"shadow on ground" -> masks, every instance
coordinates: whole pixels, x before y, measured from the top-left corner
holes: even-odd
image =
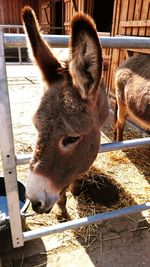
[[[149,233],[149,225],[143,214],[138,213],[128,216],[124,216],[96,224],[89,225],[78,229],[73,229],[71,232],[79,245],[78,246],[64,245],[64,244],[56,249],[51,249],[50,254],[46,249],[42,239],[26,242],[24,248],[15,249],[3,257],[3,267],[37,267],[41,266],[58,267],[82,267],[86,264],[86,267],[133,267],[142,266],[149,267],[149,262],[150,258],[149,253],[150,242]],[[113,210],[129,206],[135,205],[136,203],[130,194],[109,175],[101,171],[95,167],[91,167],[89,171],[84,175],[81,178],[80,182],[76,183],[76,186],[71,188],[77,203],[77,209],[79,217],[83,217]],[[59,239],[59,235],[55,235],[55,239]],[[53,242],[50,238],[48,242]]]
[[[85,248],[86,252],[89,256],[94,267],[118,267],[122,266],[125,267],[130,266],[134,267],[139,266],[144,266],[148,267],[150,258],[148,250],[148,246],[150,245],[149,231],[150,227],[149,224],[141,212],[128,216],[124,216],[96,224],[83,227],[79,231],[75,231],[76,238],[81,244]],[[112,177],[107,175],[94,167],[92,167],[83,177],[86,179],[77,183],[73,190],[78,200],[78,210],[80,217],[90,216],[89,215],[113,210],[129,206],[136,205],[136,203],[130,194],[123,189]]]
[[[27,241],[23,247],[19,248],[12,249],[6,253],[2,255],[1,254],[2,260],[2,266],[5,267],[29,267],[39,266],[46,267],[47,265],[47,254],[45,246],[42,240],[43,239],[37,239],[35,240]],[[39,264],[40,262],[40,266]]]

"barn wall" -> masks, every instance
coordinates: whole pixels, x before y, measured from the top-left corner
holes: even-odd
[[[150,37],[150,0],[114,0],[113,18],[111,35],[114,36],[120,35],[127,36],[145,36]],[[120,64],[130,56],[136,53],[140,53],[142,52],[146,53],[150,53],[149,49],[139,49],[141,50],[133,49],[110,49],[109,58],[109,71],[108,71],[106,76],[105,77],[105,81],[111,100],[112,108],[115,98],[114,75],[116,67]]]
[[[64,34],[64,1],[62,0],[43,0],[39,0],[39,18],[40,24],[42,27],[43,33],[48,34]]]
[[[25,5],[29,5],[33,7],[38,17],[39,13],[39,1],[37,0],[36,1],[32,0],[9,0],[3,1],[5,0],[0,0],[0,24],[4,25],[8,24],[13,25],[20,25],[22,24],[21,19],[21,8]]]
[[[72,18],[75,13],[75,7],[76,6],[77,7],[77,11],[81,11],[86,13],[92,16],[93,16],[94,6],[94,0],[74,0],[75,4],[75,5],[74,7],[73,2],[72,0],[64,0],[65,19],[64,23],[65,29],[65,34],[69,34],[70,30],[70,23]]]
[[[112,30],[111,35],[114,36],[120,35],[127,36],[150,36],[150,0],[115,0],[114,3],[113,19],[112,26]],[[114,98],[115,96],[114,83],[114,72],[117,66],[123,62],[128,56],[133,54],[136,52],[141,52],[150,53],[150,51],[148,50],[127,49],[111,49],[110,52],[109,58],[110,62],[110,66],[108,76],[109,74],[109,78],[107,81],[107,87],[110,93]]]

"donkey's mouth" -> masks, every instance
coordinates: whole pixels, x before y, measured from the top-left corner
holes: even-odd
[[[51,207],[47,209],[43,207],[44,208],[41,207],[40,202],[38,203],[39,202],[35,203],[32,203],[32,208],[36,213],[41,214],[46,213],[46,214],[50,213],[50,212],[52,208],[53,207]]]
[[[49,214],[52,209],[51,207],[50,209],[49,209],[43,213]]]

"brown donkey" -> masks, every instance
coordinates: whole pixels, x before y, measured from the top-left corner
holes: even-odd
[[[117,68],[115,75],[116,104],[115,108],[115,112],[114,140],[123,141],[123,131],[125,126],[125,122],[128,115],[133,118],[135,122],[140,124],[142,128],[146,129],[148,132],[150,129],[150,55],[142,54],[138,54],[140,55],[135,55],[129,58],[122,64]]]
[[[33,119],[34,124],[37,130],[38,134],[34,151],[30,164],[29,178],[26,189],[27,191],[27,197],[31,200],[33,209],[38,213],[49,212],[56,202],[61,210],[63,217],[67,215],[65,206],[66,202],[65,190],[77,179],[78,175],[87,170],[96,158],[99,149],[100,139],[100,131],[108,115],[108,106],[107,97],[104,86],[100,82],[102,70],[102,51],[96,31],[95,24],[89,16],[82,14],[76,14],[71,24],[70,47],[70,54],[67,66],[63,68],[51,51],[39,32],[39,26],[35,16],[34,12],[30,7],[26,6],[23,10],[22,14],[24,26],[28,37],[29,47],[38,66],[42,74],[43,83],[45,90]]]

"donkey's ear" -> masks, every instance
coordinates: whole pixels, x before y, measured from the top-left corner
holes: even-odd
[[[25,6],[22,10],[22,18],[25,31],[28,38],[28,43],[29,51],[31,58],[35,60],[40,69],[43,76],[44,80],[51,82],[57,80],[58,73],[58,69],[61,67],[59,62],[57,60],[53,55],[48,45],[44,40],[41,34],[40,33],[40,28],[35,14],[33,10],[30,6]]]
[[[83,99],[88,99],[93,98],[97,91],[101,76],[102,70],[102,51],[100,43],[97,34],[95,25],[92,19],[87,15],[80,13],[75,15],[72,21],[71,27],[70,48],[70,63],[69,67],[73,80],[74,85],[76,86],[80,94]]]

